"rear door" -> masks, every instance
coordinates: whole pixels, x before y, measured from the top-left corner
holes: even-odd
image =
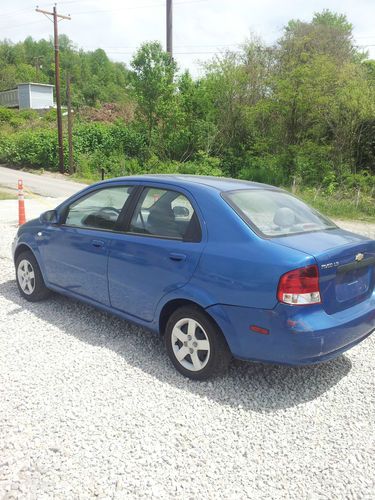
[[[121,214],[133,188],[128,186],[117,185],[110,187],[101,188],[81,197],[70,205],[65,212],[63,224],[56,226],[47,226],[40,238],[40,249],[43,259],[48,282],[106,305],[109,305],[109,299],[107,279],[107,269],[109,249],[113,236],[116,232]]]
[[[115,234],[109,252],[108,277],[110,300],[112,307],[147,321],[152,321],[157,304],[164,295],[183,286],[190,280],[198,263],[204,245],[205,235],[202,231],[196,205],[188,193],[156,186],[143,188],[133,214],[127,225],[125,234]]]

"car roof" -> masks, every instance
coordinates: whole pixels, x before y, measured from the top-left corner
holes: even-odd
[[[203,185],[217,190],[221,192],[228,191],[232,191],[242,189],[265,189],[280,190],[273,186],[255,182],[223,177],[176,174],[146,174],[148,175],[131,176],[114,178],[107,181],[130,180],[142,182],[150,180],[161,181],[165,183],[177,184],[182,187],[190,187],[193,185]]]

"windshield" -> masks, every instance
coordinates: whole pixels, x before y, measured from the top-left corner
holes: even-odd
[[[295,197],[285,192],[262,189],[250,189],[248,190],[241,190],[223,193],[223,197],[238,214],[242,218],[257,232],[269,237],[289,235],[299,233],[330,229],[338,227],[334,223],[317,212]]]

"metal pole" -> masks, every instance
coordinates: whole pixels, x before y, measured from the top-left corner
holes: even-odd
[[[167,0],[166,3],[166,48],[168,53],[169,53],[172,59],[173,56],[173,36],[172,29],[173,25],[172,4],[172,0]]]
[[[54,6],[53,9],[54,35],[54,41],[55,63],[55,82],[56,98],[57,116],[58,138],[59,167],[60,173],[64,173],[64,163],[63,140],[62,117],[61,108],[60,85],[60,78],[59,55],[59,45],[58,34],[57,15],[56,6]]]

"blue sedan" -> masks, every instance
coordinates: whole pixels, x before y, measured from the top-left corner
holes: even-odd
[[[13,244],[17,283],[22,296],[29,301],[42,300],[53,290],[82,301],[148,328],[164,338],[167,352],[175,368],[184,375],[194,379],[204,379],[224,372],[232,358],[294,365],[309,364],[333,358],[366,338],[375,329],[375,241],[340,229],[334,223],[283,190],[267,185],[222,178],[168,175],[117,178],[92,185],[67,200],[56,208],[21,226]]]

